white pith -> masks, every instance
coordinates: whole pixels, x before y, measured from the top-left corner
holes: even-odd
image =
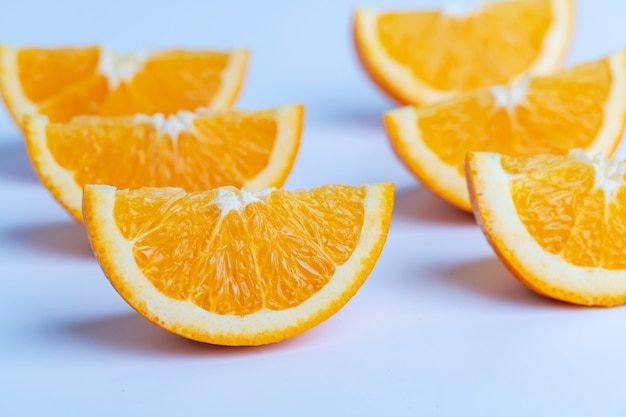
[[[626,164],[617,156],[609,158],[600,153],[596,154],[591,158],[581,150],[578,149],[570,151],[570,155],[585,161],[589,163],[594,169],[595,176],[594,185],[595,189],[602,189],[606,198],[606,205],[613,199],[618,188],[624,185],[624,177],[626,174]]]
[[[530,81],[530,77],[525,77],[513,83],[509,86],[494,86],[489,89],[498,106],[506,108],[512,108],[520,104],[525,101]]]
[[[110,90],[114,90],[123,82],[131,82],[136,73],[140,71],[149,57],[149,54],[144,52],[137,52],[129,54],[123,56],[119,56],[111,50],[104,48],[100,50],[99,62],[97,67],[99,72],[106,77]]]
[[[160,113],[149,116],[141,114],[134,115],[134,121],[138,123],[147,123],[153,125],[160,133],[168,135],[172,140],[176,140],[181,132],[194,132],[193,122],[197,116],[197,115],[189,111],[180,111],[174,114],[167,116],[167,117]]]
[[[265,201],[269,195],[273,192],[274,188],[268,188],[270,187],[251,192],[243,190],[239,191],[232,188],[220,188],[214,203],[222,209],[221,216],[222,218],[229,212],[233,210],[239,212],[246,206],[252,203]]]

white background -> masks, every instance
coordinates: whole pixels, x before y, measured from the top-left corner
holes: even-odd
[[[273,345],[254,348],[230,348],[199,344],[170,334],[142,319],[114,291],[94,261],[83,228],[71,220],[39,182],[31,167],[20,135],[3,109],[0,115],[0,416],[45,416],[206,415],[266,415],[485,416],[626,415],[626,308],[581,308],[539,297],[518,283],[497,260],[470,215],[455,210],[424,190],[393,155],[381,123],[381,113],[394,107],[364,75],[355,58],[350,36],[352,10],[359,4],[389,8],[437,6],[437,1],[233,1],[21,1],[0,0],[0,42],[19,46],[104,44],[122,52],[173,47],[214,48],[248,47],[253,54],[238,108],[254,109],[293,103],[306,104],[306,121],[299,157],[285,188],[306,188],[327,183],[395,182],[397,189],[394,217],[386,245],[377,265],[357,295],[337,315],[301,336]],[[572,65],[626,47],[626,3],[609,0],[578,0],[575,39],[565,64]]]

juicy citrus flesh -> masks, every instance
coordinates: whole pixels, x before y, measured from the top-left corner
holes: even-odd
[[[43,183],[76,220],[82,223],[82,187],[87,184],[104,184],[134,189],[146,186],[160,187],[165,186],[182,188],[188,191],[198,191],[229,185],[250,190],[282,186],[291,171],[298,151],[302,129],[304,108],[301,104],[256,111],[222,110],[218,111],[180,112],[167,117],[138,115],[113,117],[87,116],[76,117],[69,123],[50,123],[45,116],[25,116],[25,133],[27,148],[35,169]]]
[[[609,156],[615,151],[623,133],[626,110],[626,68],[624,52],[620,51],[605,58],[557,71],[551,75],[531,77],[509,86],[498,86],[466,93],[435,103],[418,107],[410,106],[390,111],[384,117],[390,140],[399,158],[415,176],[440,197],[466,211],[472,211],[465,179],[464,162],[467,151],[495,152],[509,155],[566,154],[570,149],[581,148],[592,154],[600,152]]]
[[[518,1],[489,4],[483,9],[465,18],[450,17],[447,13],[440,11],[397,13],[383,13],[378,19],[378,32],[381,42],[392,59],[409,68],[417,78],[425,80],[436,89],[445,90],[459,90],[476,89],[509,82],[512,74],[517,75],[523,73],[533,62],[542,46],[543,39],[550,27],[552,20],[550,3],[545,1]],[[492,39],[495,33],[509,33],[516,33],[516,48],[511,48],[506,39],[498,38]],[[533,16],[533,25],[528,25],[528,21],[520,18],[520,14]],[[453,39],[448,48],[442,49],[446,38]],[[498,65],[493,65],[493,56],[498,56]],[[458,65],[463,62],[475,64],[468,67]],[[424,57],[433,58],[424,62]],[[450,68],[442,72],[441,68]]]
[[[492,153],[469,153],[467,161],[468,180],[476,217],[495,251],[518,279],[537,292],[556,299],[586,305],[611,306],[626,303],[626,261],[623,255],[626,248],[626,163],[597,154],[593,160],[580,150],[575,150],[566,155],[540,155],[529,157],[515,157]]]
[[[160,113],[169,115],[181,110],[195,111],[198,107],[227,108],[233,104],[241,87],[247,60],[246,50],[220,51],[204,51],[174,50],[146,53],[136,53],[120,57],[102,47],[50,48],[16,48],[3,45],[0,49],[0,87],[5,103],[20,126],[24,115],[33,113],[45,115],[53,122],[67,122],[77,115],[96,115],[109,116],[128,115],[137,113],[150,114]]]
[[[123,298],[142,315],[165,329],[194,340],[227,345],[256,345],[274,342],[302,333],[333,315],[354,295],[374,267],[385,243],[393,205],[393,185],[387,183],[358,186],[328,185],[308,190],[293,191],[272,189],[249,192],[229,187],[190,193],[174,188],[143,188],[135,190],[120,190],[104,185],[85,186],[84,205],[86,225],[95,254],[106,275]]]
[[[421,104],[440,100],[451,92],[467,91],[507,83],[524,74],[545,74],[554,70],[560,65],[570,44],[573,21],[573,2],[569,0],[514,0],[499,2],[487,2],[480,7],[464,11],[446,10],[378,11],[360,8],[355,15],[355,44],[362,63],[377,84],[394,99],[402,103]]]

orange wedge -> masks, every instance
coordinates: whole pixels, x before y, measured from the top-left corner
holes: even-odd
[[[602,153],[609,156],[614,152],[622,136],[626,114],[626,64],[624,52],[618,52],[602,59],[558,71],[548,76],[540,76],[524,79],[510,86],[498,86],[457,95],[437,103],[421,106],[408,106],[388,112],[384,118],[390,141],[398,157],[423,184],[441,198],[466,211],[472,211],[465,180],[464,161],[467,151],[485,151],[521,156],[541,153],[565,154],[572,148],[582,148],[591,154]]]
[[[454,92],[460,92],[508,83],[524,74],[545,74],[554,70],[560,65],[572,40],[574,0],[510,0],[497,2],[480,2],[478,6],[466,10],[450,7],[439,10],[381,11],[364,8],[357,9],[354,18],[354,40],[357,53],[364,68],[378,86],[392,98],[403,104],[422,104],[439,100]]]
[[[146,188],[130,191],[102,185],[87,185],[83,196],[86,226],[94,252],[105,274],[121,296],[140,314],[168,331],[198,341],[224,345],[257,345],[275,342],[300,334],[332,316],[356,293],[375,265],[384,246],[391,219],[394,192],[392,184],[370,184],[362,186],[328,185],[306,191],[266,189],[256,192],[241,191],[229,186],[191,194],[176,188]]]
[[[200,107],[218,109],[230,107],[235,101],[242,84],[247,64],[247,50],[219,51],[202,51],[174,50],[144,53],[134,53],[124,56],[117,56],[114,52],[97,46],[53,49],[39,48],[17,48],[9,46],[0,46],[0,90],[6,105],[17,124],[21,126],[24,115],[29,114],[47,115],[52,122],[66,122],[76,115],[92,115],[115,116],[139,113],[148,114],[162,113],[166,115],[173,114],[180,110],[194,111]]]
[[[494,153],[469,152],[467,159],[468,179],[475,215],[489,241],[502,261],[519,280],[533,290],[548,297],[582,305],[612,306],[626,303],[626,258],[624,254],[626,235],[626,163],[597,154],[592,160],[581,150],[574,150],[565,156],[541,155],[527,157],[512,157]]]
[[[253,190],[282,186],[292,169],[299,147],[303,121],[303,105],[293,105],[279,108],[256,111],[239,111],[233,110],[181,112],[165,117],[161,115],[147,116],[143,115],[111,117],[91,116],[80,116],[67,123],[50,123],[46,116],[25,116],[24,123],[27,149],[35,170],[43,183],[58,201],[77,221],[82,222],[82,189],[85,184],[93,183],[113,185],[119,188],[138,188],[144,186],[165,186],[180,187],[192,192],[227,185]]]

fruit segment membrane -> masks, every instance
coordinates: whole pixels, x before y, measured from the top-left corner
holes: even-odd
[[[200,193],[186,193],[178,189],[167,188],[147,195],[144,190],[118,191],[113,215],[123,236],[134,245],[134,257],[143,274],[160,291],[174,299],[191,301],[207,311],[225,315],[247,315],[263,309],[280,310],[299,305],[321,289],[349,257],[359,241],[364,215],[364,188],[335,186],[332,190],[314,189],[309,193],[266,189],[255,193],[230,188]],[[152,219],[159,218],[158,211],[169,210],[170,216],[157,224]],[[130,209],[136,204],[144,206],[140,211]]]
[[[572,151],[568,157],[550,156],[519,158],[503,156],[501,160],[503,168],[510,177],[511,194],[520,219],[529,232],[546,251],[560,256],[568,262],[578,266],[611,269],[626,269],[626,245],[620,237],[626,233],[626,164],[615,160],[608,160],[600,154],[592,160],[580,151]]]

